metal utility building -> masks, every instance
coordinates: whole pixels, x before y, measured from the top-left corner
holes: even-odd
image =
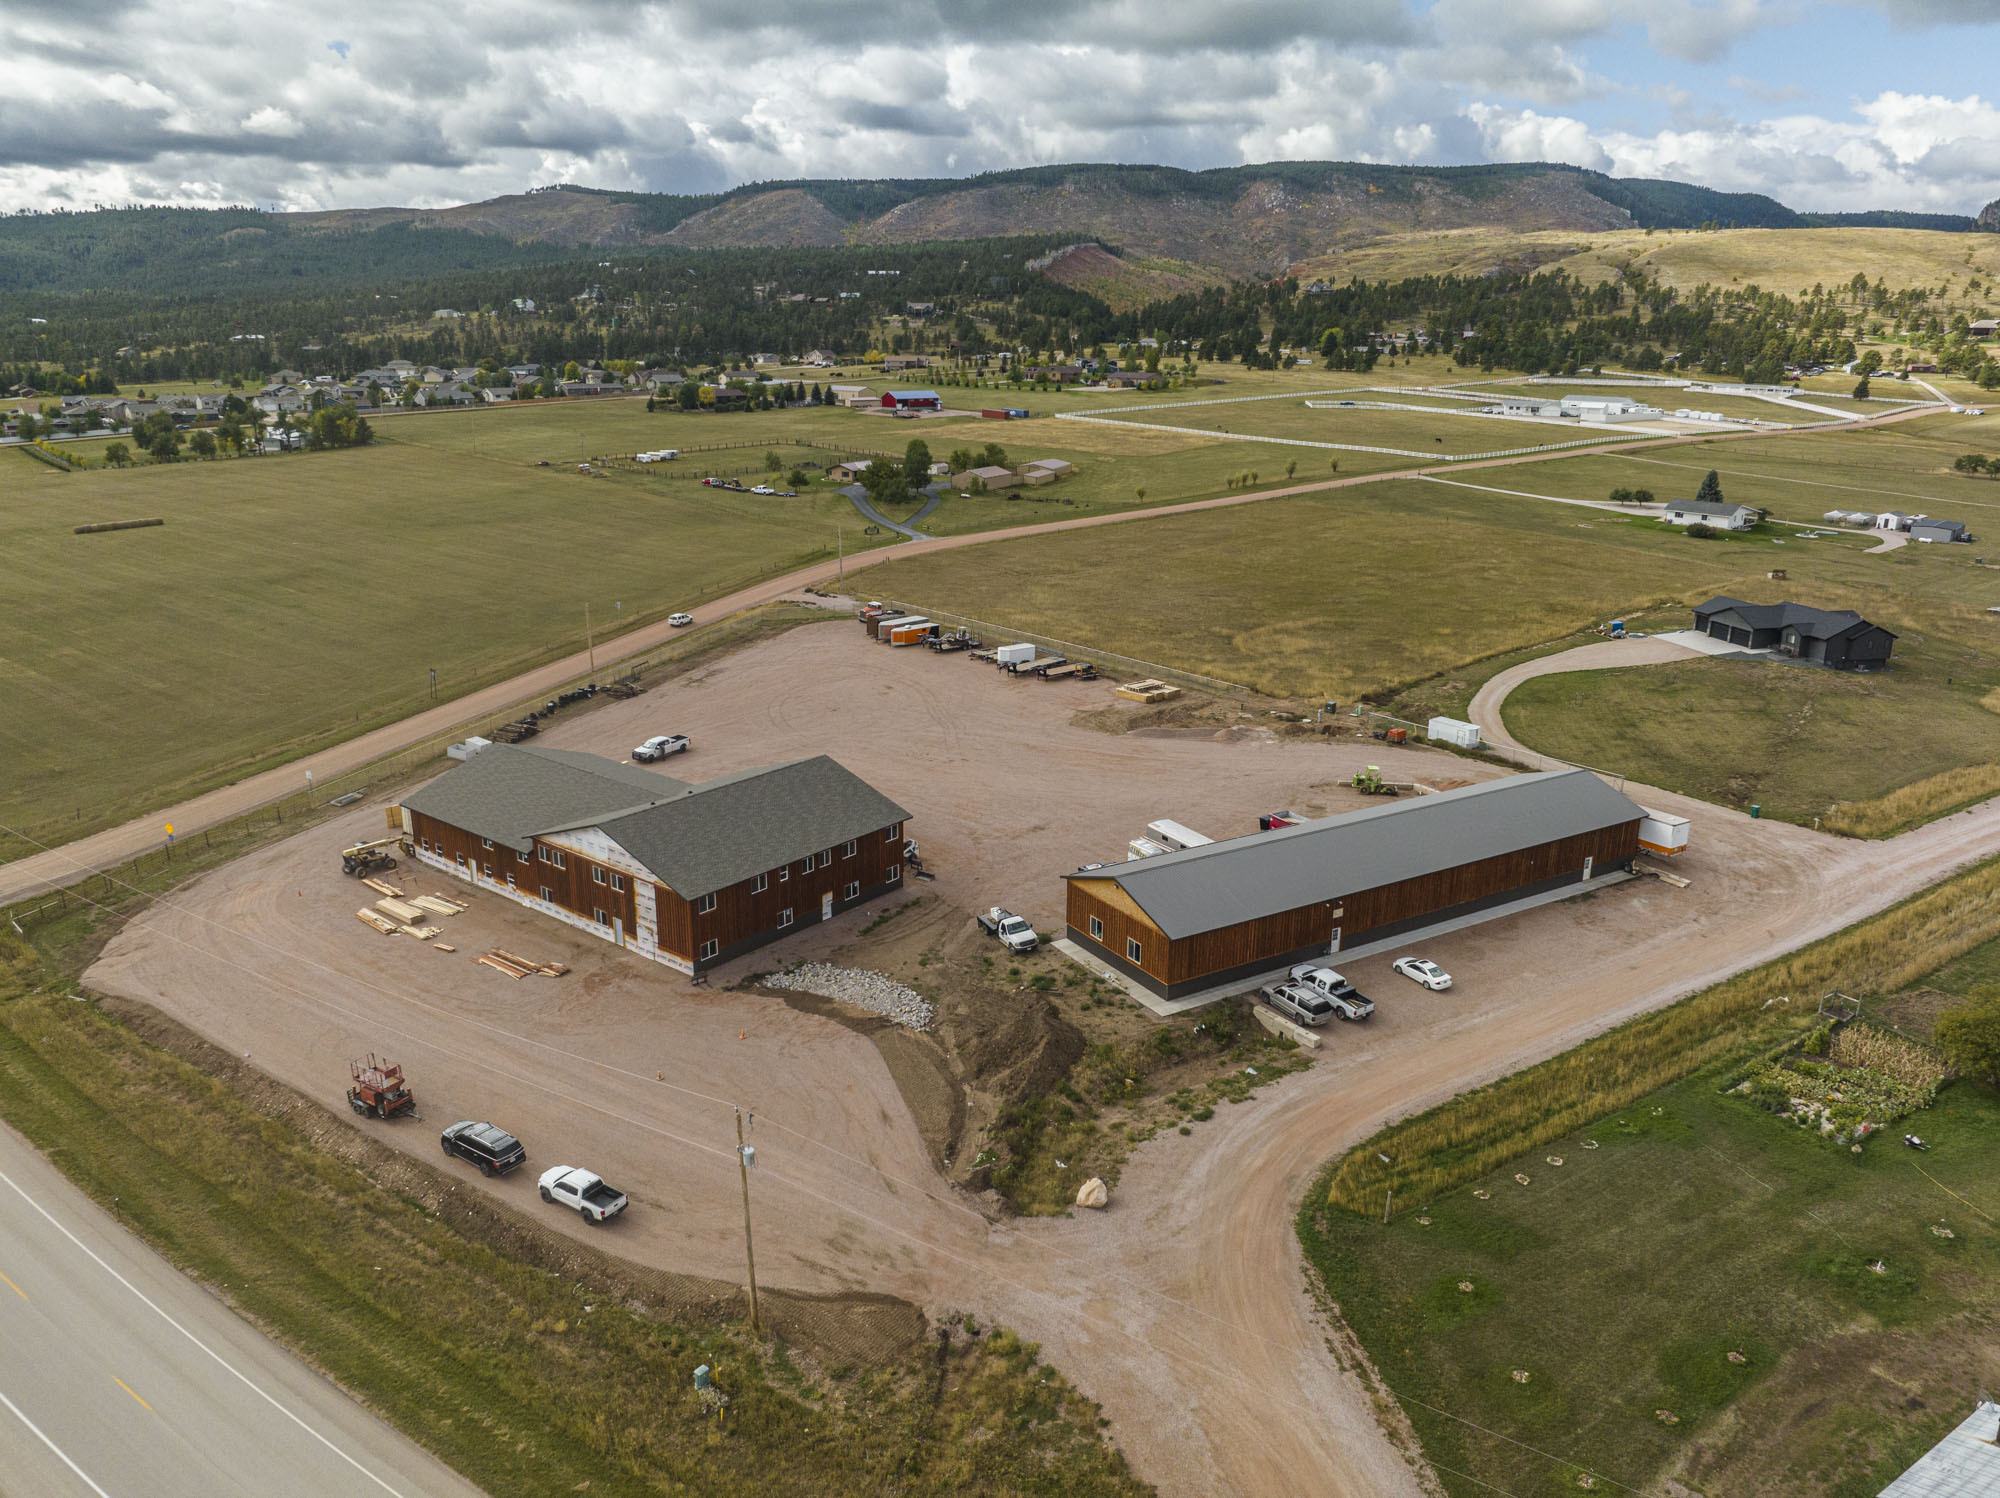
[[[1587,770],[1520,775],[1066,876],[1068,938],[1162,997],[1172,1000],[1315,957],[1422,931],[1437,924],[1628,869],[1638,850],[1643,809]]]
[[[687,974],[699,972],[902,886],[904,810],[825,755],[692,784],[581,752],[494,744],[407,797],[399,810],[415,858]]]

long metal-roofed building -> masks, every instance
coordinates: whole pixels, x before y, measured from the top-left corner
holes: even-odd
[[[699,972],[894,889],[902,883],[905,810],[825,755],[741,772],[694,784],[585,753],[527,746],[492,745],[404,799],[400,821],[416,858],[685,973]]]
[[[1067,924],[1070,939],[1164,999],[1177,999],[1320,956],[1414,934],[1449,921],[1628,870],[1638,851],[1643,809],[1586,769],[1516,776],[1301,823],[1294,826],[1068,875]]]

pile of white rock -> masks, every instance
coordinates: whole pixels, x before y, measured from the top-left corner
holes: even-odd
[[[914,1030],[929,1030],[934,1018],[933,1006],[920,993],[873,971],[846,969],[823,963],[807,963],[783,972],[773,974],[762,980],[765,987],[809,993],[855,1006]]]

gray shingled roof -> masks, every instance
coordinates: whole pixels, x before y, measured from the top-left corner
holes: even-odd
[[[1682,501],[1669,501],[1664,508],[1671,512],[1702,514],[1718,516],[1733,516],[1740,512],[1753,511],[1753,507],[1726,502],[1695,500]]]
[[[1694,611],[1697,617],[1732,611],[1744,626],[1753,630],[1795,628],[1803,637],[1820,639],[1835,638],[1858,630],[1876,627],[1855,611],[1847,610],[1828,610],[1791,602],[1759,605],[1726,596],[1718,596],[1699,606]]]
[[[692,785],[649,770],[579,752],[495,744],[403,800],[407,808],[526,853],[534,836],[598,826],[666,885],[690,900],[908,819],[909,813],[827,756],[754,769]]]
[[[909,813],[826,755],[708,780],[673,798],[595,823],[670,888],[689,900],[725,888],[782,865],[907,820]]]
[[[494,744],[403,799],[404,807],[522,852],[530,851],[534,834],[559,826],[575,826],[686,790],[686,783],[641,767],[624,765],[590,754],[541,747]]]
[[[1553,841],[1638,820],[1643,809],[1587,770],[1520,775],[1384,805],[1066,877],[1115,880],[1169,938],[1182,938]]]

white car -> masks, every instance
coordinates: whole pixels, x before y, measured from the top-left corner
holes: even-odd
[[[1429,960],[1416,957],[1404,957],[1396,960],[1392,965],[1394,971],[1416,982],[1430,991],[1443,991],[1451,988],[1453,980],[1449,974]]]
[[[670,615],[668,622],[670,627],[677,628],[689,626],[696,622],[691,614],[683,612],[678,612]]]
[[[688,735],[677,734],[653,736],[634,749],[631,757],[635,762],[646,763],[657,761],[678,753],[687,751],[691,747]]]

